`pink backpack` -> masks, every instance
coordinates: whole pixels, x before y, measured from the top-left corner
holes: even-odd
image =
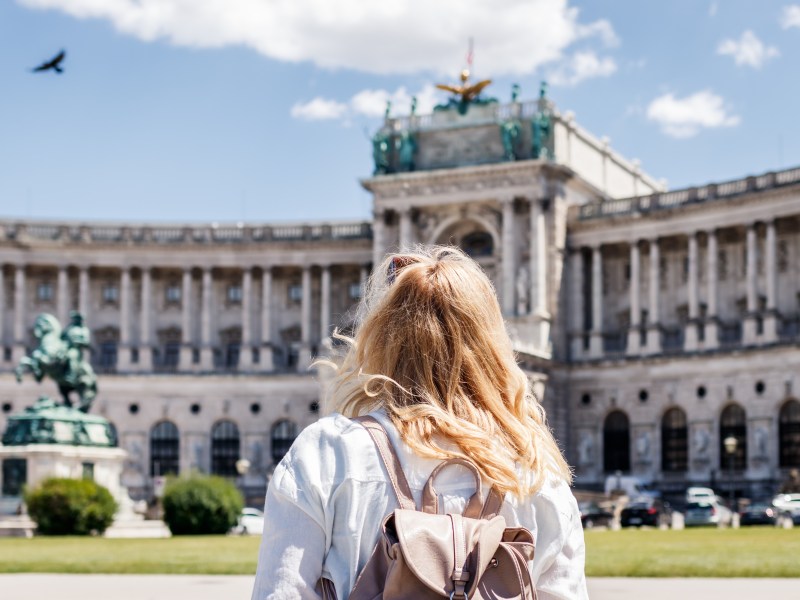
[[[496,489],[492,488],[483,504],[480,473],[471,461],[460,458],[446,460],[434,469],[424,488],[421,511],[417,509],[399,460],[383,427],[373,417],[357,417],[357,421],[366,428],[374,442],[388,475],[400,507],[384,519],[376,548],[360,574],[349,596],[350,600],[431,600],[443,598],[481,600],[535,600],[536,594],[529,567],[534,555],[533,535],[525,528],[507,528],[503,517],[498,515],[504,499]],[[438,514],[438,497],[433,482],[443,468],[457,463],[467,468],[474,474],[477,490],[469,501],[463,514]],[[323,578],[317,587],[324,600],[337,600],[333,583]]]

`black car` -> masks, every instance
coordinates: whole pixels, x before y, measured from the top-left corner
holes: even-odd
[[[758,502],[753,503],[745,509],[740,512],[740,526],[753,525],[775,525],[780,516],[781,511],[774,506],[768,501]]]
[[[672,520],[672,509],[668,503],[656,498],[640,498],[630,503],[621,511],[620,522],[621,527],[630,527],[649,526],[656,527],[665,526],[670,527]]]
[[[598,503],[590,502],[583,502],[579,504],[582,525],[584,529],[590,529],[597,526],[606,527],[610,527],[613,517],[612,513],[599,507]]]

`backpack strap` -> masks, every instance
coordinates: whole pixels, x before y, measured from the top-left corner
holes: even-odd
[[[379,421],[369,415],[365,415],[352,419],[360,424],[367,430],[377,449],[382,462],[386,470],[393,489],[401,509],[412,510],[417,510],[409,485],[405,476],[399,459],[393,447],[386,431]]]

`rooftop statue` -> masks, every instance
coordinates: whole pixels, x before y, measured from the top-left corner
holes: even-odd
[[[469,69],[462,69],[460,76],[461,85],[436,84],[436,87],[441,90],[450,92],[455,95],[450,98],[447,104],[435,106],[435,110],[446,110],[453,107],[457,108],[459,114],[466,114],[470,104],[486,104],[498,101],[493,98],[481,98],[479,93],[493,81],[489,79],[480,81],[473,84],[469,83],[470,72]]]
[[[39,345],[27,356],[23,357],[15,371],[16,379],[21,382],[25,371],[30,372],[36,381],[40,382],[46,377],[51,378],[58,385],[65,407],[73,407],[71,393],[75,392],[78,397],[78,408],[82,413],[87,413],[97,393],[96,377],[91,366],[84,357],[84,350],[90,347],[90,334],[81,313],[74,311],[70,314],[70,323],[63,331],[58,319],[47,313],[40,314],[36,319],[34,326],[34,335]]]
[[[543,81],[540,88],[540,94],[538,106],[538,111],[531,121],[532,129],[532,156],[534,159],[553,160],[552,119],[552,113],[549,102],[546,96],[547,90],[547,83]]]

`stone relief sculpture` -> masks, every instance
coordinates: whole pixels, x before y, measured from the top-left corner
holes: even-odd
[[[592,433],[584,431],[581,434],[578,447],[579,463],[581,465],[589,465],[593,463],[593,437]]]
[[[700,457],[705,457],[707,454],[710,440],[708,432],[704,429],[695,429],[693,436],[693,453]]]
[[[754,436],[755,440],[756,456],[763,457],[767,456],[768,436],[768,432],[766,428],[762,426],[760,426],[755,429]]]
[[[524,264],[518,270],[516,278],[517,313],[517,315],[525,315],[529,313],[528,303],[529,305],[530,279],[528,269]]]
[[[650,456],[650,449],[651,445],[650,438],[650,433],[646,431],[640,433],[637,437],[635,445],[637,454],[640,460],[647,460]]]

